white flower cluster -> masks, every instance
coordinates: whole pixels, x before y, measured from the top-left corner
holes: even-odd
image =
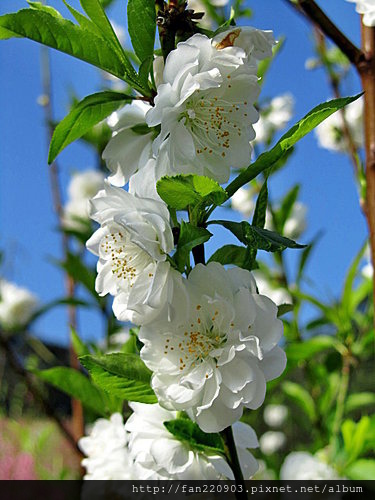
[[[226,479],[234,479],[233,473],[223,456],[217,454],[194,450],[187,443],[180,441],[171,434],[163,424],[177,418],[177,413],[168,411],[155,404],[129,403],[133,413],[124,425],[122,416],[118,413],[113,414],[110,419],[97,419],[88,435],[79,440],[79,446],[86,456],[81,463],[87,469],[84,479],[91,480],[99,479],[108,480],[134,480],[141,479],[153,480],[166,479],[190,480],[205,479],[209,480]],[[250,479],[256,472],[258,468],[257,462],[247,448],[258,448],[258,443],[255,433],[251,427],[238,421],[233,428],[235,444],[237,445],[241,468],[245,478]]]
[[[272,138],[272,136],[276,131],[281,130],[286,127],[293,115],[294,103],[294,98],[289,92],[272,99],[268,106],[262,110],[258,121],[254,126],[256,134],[255,142],[257,143],[261,142],[266,143]]]
[[[336,480],[341,479],[335,470],[321,458],[317,455],[313,455],[307,452],[291,452],[285,459],[280,471],[280,480]]]
[[[26,289],[18,286],[3,279],[0,279],[0,325],[5,330],[11,330],[19,327],[21,328],[27,324],[36,310],[39,302],[36,296]]]
[[[87,171],[74,173],[68,187],[68,199],[63,210],[63,225],[66,229],[77,230],[79,231],[85,228],[85,224],[89,219],[89,200],[97,194],[100,189],[102,189],[104,182],[104,175],[97,171],[93,170],[85,170]]]
[[[264,402],[267,382],[279,376],[286,366],[285,353],[277,345],[283,333],[283,324],[277,317],[277,307],[270,299],[258,293],[251,272],[238,268],[226,270],[220,263],[199,264],[185,278],[173,265],[170,255],[175,245],[168,207],[156,193],[156,181],[165,175],[192,173],[207,176],[221,183],[228,181],[231,167],[242,168],[250,163],[252,141],[255,136],[253,125],[259,117],[254,105],[259,93],[257,66],[259,60],[272,56],[273,33],[248,27],[237,27],[221,33],[212,39],[198,33],[176,47],[161,66],[159,58],[155,66],[157,90],[153,106],[136,101],[108,119],[114,133],[102,155],[111,173],[102,190],[91,201],[91,216],[100,226],[87,243],[88,249],[98,256],[96,287],[98,294],[114,296],[113,311],[118,320],[132,322],[140,326],[139,339],[144,343],[139,356],[153,373],[151,384],[161,406],[131,405],[135,412],[126,424],[129,435],[124,446],[133,457],[132,468],[145,478],[150,470],[153,477],[230,477],[227,464],[221,457],[209,457],[185,448],[168,433],[162,423],[183,410],[205,432],[218,432],[234,424],[234,434],[239,436],[239,455],[245,457],[247,477],[255,473],[255,462],[242,447],[256,446],[255,435],[238,422],[245,408],[256,409]],[[128,183],[128,191],[122,188]]]
[[[356,3],[356,12],[363,15],[362,21],[365,26],[371,27],[375,26],[375,0],[346,0],[350,2]]]
[[[363,147],[364,142],[363,121],[363,97],[346,106],[343,112],[339,111],[334,113],[316,127],[315,132],[320,147],[335,152],[343,152],[347,151],[348,145],[344,131],[344,125],[342,113],[345,112],[345,118],[348,129],[354,144],[357,147]]]

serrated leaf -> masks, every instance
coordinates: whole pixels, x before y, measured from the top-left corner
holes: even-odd
[[[54,131],[51,141],[48,159],[48,163],[51,164],[60,152],[67,146],[87,133],[94,126],[118,109],[128,103],[133,99],[125,94],[109,91],[105,91],[87,96],[81,101],[73,106],[71,110],[68,114],[57,126]]]
[[[113,412],[119,410],[119,405],[111,400],[108,395],[93,385],[91,381],[84,375],[80,372],[71,368],[65,367],[56,367],[41,371],[37,370],[32,371],[38,378],[52,385],[72,397],[82,402],[85,407],[92,410],[97,414],[103,416],[108,416]]]
[[[316,414],[314,401],[309,393],[303,387],[296,383],[287,381],[282,384],[282,389],[284,393],[300,407],[309,418],[312,423],[316,420]]]
[[[292,147],[301,139],[327,118],[335,112],[359,98],[363,93],[354,96],[335,99],[318,105],[294,125],[289,131],[285,133],[272,149],[260,155],[255,162],[251,165],[235,179],[229,185],[226,189],[229,197],[233,195],[239,188],[253,179],[263,171],[270,168]]]
[[[207,262],[213,262],[213,261],[221,263],[223,265],[231,264],[242,268],[250,271],[255,268],[255,264],[252,259],[250,251],[247,247],[242,247],[235,245],[225,245],[217,250],[210,258]]]
[[[185,418],[179,418],[177,419],[164,422],[164,425],[171,434],[181,441],[189,444],[190,447],[199,451],[204,451],[214,453],[224,454],[224,445],[219,433],[206,433],[201,430],[198,425],[189,419]]]
[[[285,250],[287,248],[305,248],[307,245],[301,245],[290,239],[280,235],[278,233],[254,226],[245,221],[239,223],[235,222],[219,220],[211,221],[208,224],[217,224],[221,225],[232,232],[240,241],[250,247],[250,249],[258,249],[273,252]]]
[[[24,37],[65,53],[87,62],[126,81],[138,90],[144,91],[139,83],[137,75],[134,69],[125,53],[114,50],[113,44],[109,42],[102,36],[92,30],[87,29],[64,18],[57,12],[53,12],[51,7],[47,9],[35,8],[35,5],[30,8],[21,10],[15,13],[6,14],[0,17],[0,39],[5,39],[13,37]]]
[[[286,353],[288,361],[306,361],[310,359],[321,352],[325,351],[328,349],[337,348],[338,343],[339,343],[335,337],[327,336],[320,335],[304,341],[288,345],[286,349]]]
[[[129,33],[134,50],[141,62],[145,61],[149,56],[153,58],[156,28],[156,12],[154,0],[129,0],[127,9],[128,19],[128,27]]]
[[[175,261],[180,272],[184,271],[185,267],[189,262],[190,251],[197,246],[206,242],[211,238],[212,234],[206,229],[202,227],[193,226],[193,225],[182,220],[181,222],[179,238],[176,251],[173,257],[174,261]]]
[[[208,205],[214,203],[218,206],[227,199],[226,191],[215,181],[207,177],[190,174],[187,175],[179,175],[171,177],[165,176],[157,182],[157,190],[160,197],[172,208],[179,210],[184,210],[188,205],[204,204]]]
[[[96,357],[92,356],[84,356],[79,358],[81,363],[89,372],[93,380],[98,386],[111,394],[126,400],[152,404],[158,401],[150,385],[151,377],[151,372],[145,365],[138,355],[129,353],[113,353]]]

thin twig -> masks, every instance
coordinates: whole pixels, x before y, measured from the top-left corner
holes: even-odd
[[[241,490],[238,490],[235,494],[237,500],[246,500],[247,498],[246,487],[239,460],[231,426],[229,426],[220,433],[223,439],[224,443],[225,452],[227,460],[233,472],[237,484],[242,486]]]
[[[359,48],[355,46],[351,40],[346,37],[331,20],[317,4],[314,0],[295,0],[297,1],[286,0],[289,5],[294,8],[300,13],[301,13],[315,25],[329,38],[335,43],[340,50],[344,53],[351,63],[357,67],[361,63],[364,58],[364,54]]]

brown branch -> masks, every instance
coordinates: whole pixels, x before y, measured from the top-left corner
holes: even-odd
[[[53,119],[52,100],[51,77],[49,54],[49,49],[45,47],[41,47],[41,67],[42,83],[44,98],[44,112],[47,134],[47,144],[49,144],[53,133]],[[61,191],[59,179],[59,171],[57,162],[55,160],[48,169],[50,181],[53,204],[60,228],[63,226],[63,209]],[[74,436],[78,440],[84,433],[84,421],[82,404],[79,400],[71,399],[72,411],[72,423]],[[65,279],[65,285],[67,296],[73,299],[75,292],[75,283],[72,277],[66,272]],[[73,306],[68,306],[68,315],[69,333],[73,327],[77,331],[77,323],[76,308]],[[63,253],[66,258],[69,251],[69,239],[65,232],[61,230],[61,240]],[[75,352],[71,344],[69,349],[70,359],[70,366],[75,369],[79,369],[79,363]]]
[[[364,57],[363,52],[357,47],[338,28],[317,4],[314,0],[298,0],[294,2],[290,0],[286,0],[289,5],[293,7],[307,18],[338,46],[339,49],[344,53],[351,63],[357,67],[360,64]]]
[[[365,140],[366,164],[366,199],[365,210],[369,231],[370,238],[371,256],[373,266],[375,269],[375,28],[364,26],[361,21],[361,29],[362,49],[365,56],[365,60],[358,68],[361,77],[363,89],[365,91],[364,98],[364,118]],[[374,282],[373,293],[374,303],[375,305],[375,272],[373,278]]]
[[[31,375],[23,366],[16,356],[11,346],[9,341],[4,333],[0,331],[0,345],[5,350],[6,358],[16,374],[18,374],[25,382],[28,389],[36,401],[42,406],[43,410],[47,416],[54,420],[71,446],[79,457],[82,458],[82,454],[77,444],[75,437],[60,417],[58,416],[53,407],[44,397],[39,390],[33,383]]]

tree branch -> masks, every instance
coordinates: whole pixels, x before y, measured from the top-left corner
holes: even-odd
[[[317,4],[314,0],[295,0],[297,1],[286,0],[289,5],[293,7],[307,18],[324,33],[327,37],[331,39],[346,56],[353,65],[358,66],[364,58],[363,52],[350,41],[338,28]]]
[[[365,91],[364,98],[365,101],[364,112],[365,146],[366,158],[366,195],[365,212],[369,230],[371,253],[371,258],[374,269],[375,267],[375,28],[364,26],[361,21],[361,32],[362,46],[365,56],[365,62],[360,65],[358,69],[361,77],[363,89]],[[374,284],[373,293],[374,305],[375,303],[375,272],[373,278]]]

